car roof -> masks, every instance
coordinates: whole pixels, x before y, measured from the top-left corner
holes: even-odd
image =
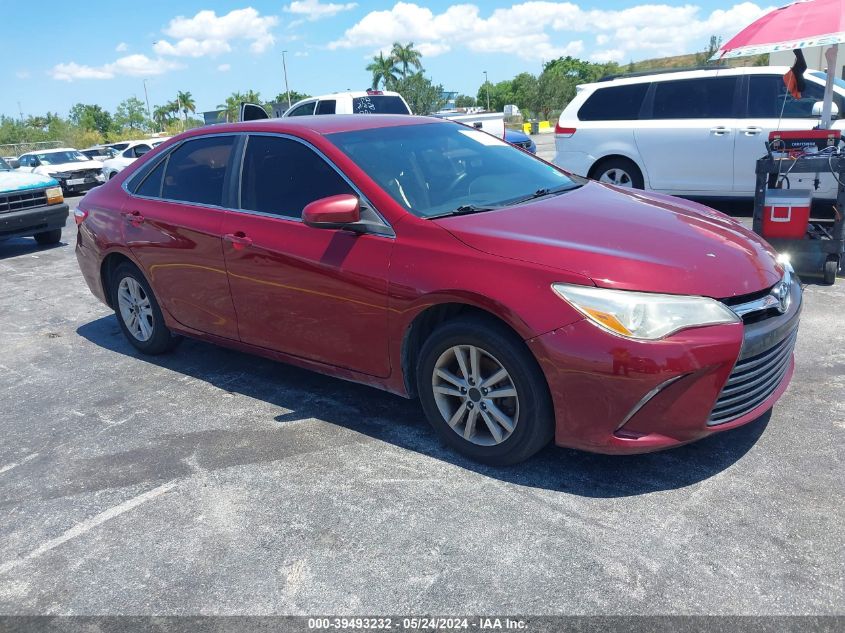
[[[612,77],[595,82],[582,84],[577,87],[595,89],[612,85],[625,85],[667,80],[689,79],[712,76],[730,76],[760,74],[784,74],[789,70],[789,66],[749,66],[745,67],[718,67],[688,70],[659,71],[649,74],[639,74],[627,76],[623,75]],[[813,69],[807,69],[804,74],[818,72]]]
[[[58,148],[51,148],[39,150],[34,150],[20,155],[19,158],[25,156],[39,154],[44,154],[57,152],[80,151],[75,148],[67,147],[60,147]]]
[[[343,132],[391,127],[449,122],[437,118],[409,115],[375,114],[345,114],[343,115],[316,115],[297,117],[279,118],[233,123],[216,124],[192,129],[182,134],[190,136],[214,133],[255,131],[264,132],[288,132],[307,131],[321,135]]]
[[[392,91],[379,91],[375,92],[359,91],[345,91],[309,97],[308,97],[297,102],[298,103],[314,100],[319,100],[336,99],[346,97],[354,98],[386,96],[401,96],[400,93]]]

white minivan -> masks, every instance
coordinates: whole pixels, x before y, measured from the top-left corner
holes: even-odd
[[[765,154],[769,131],[811,129],[820,123],[816,104],[823,100],[825,73],[809,70],[804,75],[807,84],[800,100],[788,94],[783,79],[788,67],[747,67],[729,69],[721,68],[621,77],[580,86],[575,97],[563,111],[555,129],[556,152],[554,163],[570,172],[618,185],[687,196],[747,198],[754,197],[756,160]],[[815,198],[835,199],[835,180],[823,174]],[[833,98],[834,112],[845,112],[845,82],[836,79]],[[813,189],[814,174],[790,175],[790,187]],[[843,120],[834,120],[833,129],[843,129]]]

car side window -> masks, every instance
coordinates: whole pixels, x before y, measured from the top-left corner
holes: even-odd
[[[295,140],[280,137],[255,135],[249,138],[243,161],[241,182],[240,209],[255,211],[292,218],[300,218],[304,207],[311,202],[322,198],[340,194],[356,194],[347,183],[330,165],[309,147]]]
[[[316,115],[330,115],[336,113],[336,100],[330,99],[332,100],[324,100],[319,102],[316,111]]]
[[[704,119],[734,117],[734,96],[738,80],[737,76],[729,77],[713,77],[655,82],[652,119]]]
[[[29,166],[30,164],[30,156],[21,156],[19,160],[19,165],[22,167]]]
[[[162,160],[143,180],[139,186],[135,189],[134,193],[140,196],[159,198],[161,195],[163,176],[167,160]]]
[[[150,146],[145,144],[141,144],[134,147],[133,149],[135,157],[140,157],[142,156],[151,150]]]
[[[313,102],[306,103],[294,109],[288,116],[306,116],[314,114],[315,102],[311,101]]]
[[[165,169],[161,195],[164,199],[194,203],[222,206],[225,174],[230,160],[235,137],[219,135],[186,141],[171,153]]]
[[[128,158],[135,158],[133,150],[135,149],[133,148],[127,148],[122,154],[123,157]]]
[[[585,102],[579,110],[577,115],[579,120],[588,121],[638,120],[642,102],[649,86],[648,82],[633,84],[607,87],[597,89]]]
[[[748,118],[812,118],[812,109],[814,104],[824,99],[824,87],[811,81],[805,81],[805,87],[800,99],[795,99],[787,90],[782,75],[752,75],[749,81],[748,106]],[[839,108],[840,113],[844,111],[845,101],[840,95],[834,94],[833,99]]]

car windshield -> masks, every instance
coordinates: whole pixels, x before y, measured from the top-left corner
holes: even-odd
[[[12,169],[11,167],[4,159],[0,158],[0,171],[9,171]]]
[[[41,163],[45,165],[53,165],[76,162],[84,162],[90,160],[79,151],[73,150],[71,151],[62,151],[36,154],[36,156]]]
[[[580,181],[487,133],[454,123],[432,123],[426,124],[388,127],[329,134],[327,138],[356,163],[399,204],[415,215],[428,218],[461,213],[482,211],[514,204],[544,195],[553,195],[580,185]]]

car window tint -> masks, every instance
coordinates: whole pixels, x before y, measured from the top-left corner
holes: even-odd
[[[314,112],[315,102],[310,102],[297,107],[287,116],[303,116],[312,115]]]
[[[824,86],[806,80],[805,90],[801,93],[801,99],[796,99],[787,91],[782,75],[756,75],[750,77],[748,100],[748,116],[754,118],[811,118],[813,105],[824,98]],[[841,95],[834,94],[833,99],[842,114],[845,101]]]
[[[134,147],[133,149],[135,157],[140,157],[150,151],[151,147],[145,144],[141,144]]]
[[[355,193],[330,165],[311,149],[302,143],[289,139],[270,136],[250,136],[244,157],[241,182],[241,209],[299,218],[305,206],[315,200],[334,195]]]
[[[324,100],[319,102],[316,111],[316,115],[330,115],[336,113],[336,100]]]
[[[400,97],[396,96],[373,95],[369,95],[364,97],[357,97],[352,99],[353,113],[358,114],[410,114],[408,108]]]
[[[692,119],[734,117],[734,94],[738,77],[732,77],[712,77],[684,80],[675,80],[656,82],[655,86],[652,119]]]
[[[638,120],[642,102],[648,88],[648,82],[627,85],[615,86],[597,89],[586,101],[578,111],[578,120],[587,121]]]
[[[171,153],[166,169],[162,190],[162,197],[166,199],[204,204],[222,205],[224,179],[235,137],[231,136],[212,136],[186,142]]]
[[[140,185],[134,190],[137,195],[157,198],[161,196],[161,189],[163,176],[167,160],[162,160],[143,180]]]

